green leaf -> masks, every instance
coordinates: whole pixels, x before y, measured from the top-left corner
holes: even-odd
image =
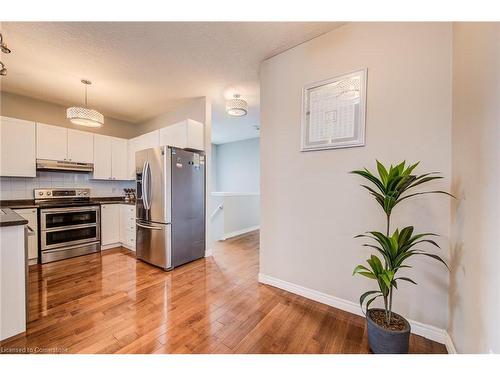
[[[437,255],[421,251],[422,252],[416,252],[415,254],[427,256],[439,261],[440,262],[444,264],[449,271],[449,268],[447,264],[442,258]]]
[[[373,270],[375,274],[376,275],[380,274],[383,270],[383,268],[382,264],[380,260],[377,256],[373,255],[371,255],[370,259],[366,261],[369,263]]]
[[[387,288],[390,288],[391,286],[391,281],[387,275],[388,274],[381,274],[381,278],[382,280],[385,284]]]
[[[358,265],[358,267],[357,265],[353,271],[353,274],[351,275],[355,275],[355,274],[360,272],[361,271],[366,271],[370,272],[370,270],[366,268],[366,267],[362,265]]]
[[[372,291],[368,291],[362,294],[360,297],[359,301],[361,306],[366,298],[370,295],[371,295],[375,293],[380,293],[379,291],[373,290]]]
[[[350,173],[355,174],[362,176],[371,182],[383,193],[385,193],[385,188],[383,184],[378,178],[374,176],[368,171],[365,171],[357,170]]]
[[[420,243],[429,243],[437,247],[438,248],[442,248],[434,241],[429,239],[425,239],[423,240],[417,241],[413,243],[412,244],[412,245],[416,245]]]
[[[365,316],[368,311],[369,307],[371,304],[373,302],[378,298],[382,296],[382,294],[380,294],[370,299],[366,304],[365,311]]]
[[[401,198],[400,198],[395,202],[398,203],[399,203],[404,200],[418,195],[431,194],[444,194],[449,196],[455,198],[453,195],[444,191],[441,191],[437,190],[435,191],[431,191],[416,193],[410,194]]]
[[[359,272],[357,273],[371,279],[375,279],[376,281],[377,277],[371,272]]]
[[[384,186],[387,186],[387,183],[388,173],[385,167],[377,160],[376,159],[377,168],[381,180]]]
[[[394,280],[403,280],[414,284],[416,285],[418,284],[411,279],[406,277],[399,277]]]
[[[404,172],[405,175],[410,175],[413,170],[418,166],[420,162],[418,162],[408,167]]]

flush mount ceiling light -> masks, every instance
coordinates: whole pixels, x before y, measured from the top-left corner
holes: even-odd
[[[11,53],[11,51],[3,41],[3,36],[0,32],[0,50],[2,53],[9,54]],[[7,70],[3,62],[0,61],[0,76],[6,76],[7,74]]]
[[[85,86],[85,107],[73,107],[67,108],[67,117],[73,124],[90,127],[102,127],[104,123],[104,117],[102,114],[95,110],[88,108],[87,103],[87,89],[90,84],[91,86],[91,81],[83,79],[81,81]]]
[[[0,46],[1,52],[8,54],[12,52],[11,51],[3,41],[3,36],[0,32]]]
[[[248,105],[246,101],[242,99],[241,99],[239,94],[234,94],[232,99],[231,99],[226,102],[226,113],[231,116],[240,117],[246,115],[248,111]]]

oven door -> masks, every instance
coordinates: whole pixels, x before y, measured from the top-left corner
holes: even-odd
[[[62,228],[68,229],[71,227],[80,227],[84,225],[96,225],[99,221],[99,213],[100,211],[99,206],[85,206],[81,207],[56,208],[48,209],[43,209],[40,211],[41,221],[41,230],[54,230]]]
[[[61,229],[46,231],[41,231],[42,235],[41,239],[42,251],[57,248],[78,244],[81,244],[100,240],[99,226],[95,225],[87,225],[79,227],[73,227],[70,229]]]
[[[41,249],[42,251],[92,242],[100,241],[100,211],[99,206],[87,206],[85,207],[46,209],[41,210],[40,214],[41,220]]]

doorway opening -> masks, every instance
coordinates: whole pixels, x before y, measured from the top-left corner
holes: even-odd
[[[212,112],[211,179],[211,203],[209,209],[211,224],[211,235],[214,242],[223,241],[256,231],[260,228],[260,124],[258,102],[256,106],[249,106],[247,116],[232,117],[215,105]]]

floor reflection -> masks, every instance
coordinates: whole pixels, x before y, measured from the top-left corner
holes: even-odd
[[[368,353],[364,319],[272,287],[259,284],[257,280],[259,269],[259,232],[252,233],[217,243],[212,257],[200,259],[168,272],[137,260],[133,252],[120,248],[29,268],[29,321],[26,335],[0,343],[0,349],[5,352],[90,353]],[[410,349],[412,353],[443,352],[444,346],[412,335]]]

